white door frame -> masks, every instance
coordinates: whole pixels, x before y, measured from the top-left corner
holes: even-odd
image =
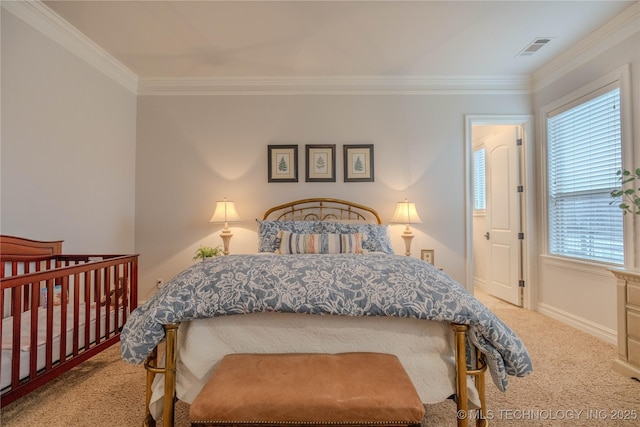
[[[467,290],[473,293],[474,252],[473,241],[473,177],[472,173],[473,153],[472,126],[477,125],[521,125],[524,129],[524,141],[522,178],[524,187],[523,210],[523,223],[524,241],[522,259],[525,285],[523,295],[524,307],[535,311],[537,298],[536,265],[536,252],[535,206],[535,181],[533,164],[534,154],[534,140],[533,136],[534,122],[534,115],[466,115],[465,120],[465,247],[466,266],[465,277]]]

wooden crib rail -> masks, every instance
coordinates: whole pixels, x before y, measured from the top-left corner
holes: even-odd
[[[48,299],[53,300],[52,286],[60,286],[61,297],[67,302],[69,286],[61,286],[66,279],[73,277],[80,283],[92,271],[94,275],[93,283],[104,285],[100,287],[85,287],[79,291],[90,291],[85,297],[85,302],[98,302],[112,290],[120,294],[124,293],[125,284],[133,282],[132,277],[135,273],[135,283],[137,283],[137,255],[57,255],[57,256],[29,258],[29,261],[21,260],[7,261],[4,256],[0,258],[3,267],[1,280],[2,288],[0,298],[7,299],[6,291],[21,292],[23,305],[19,309],[12,304],[10,313],[6,313],[4,300],[0,304],[3,309],[3,318],[21,311],[25,311],[38,306],[42,294],[34,292],[46,286]],[[137,307],[137,287],[129,287],[126,293],[127,301],[135,303],[130,309]],[[31,297],[34,293],[38,297],[34,302]],[[112,281],[111,277],[117,275],[118,280]],[[103,276],[95,276],[98,271],[102,272]],[[112,283],[110,288],[106,288],[106,283]],[[11,297],[11,301],[15,302],[16,298]],[[7,277],[6,271],[12,271]]]
[[[3,321],[0,325],[0,339],[6,334],[11,334],[11,383],[9,392],[2,391],[1,406],[5,405],[63,373],[119,341],[119,334],[131,311],[137,307],[138,255],[57,255],[42,257],[38,256],[18,259],[1,256],[2,271],[0,301]],[[24,354],[25,341],[20,338],[28,332],[29,347],[28,378],[20,374],[20,356]],[[38,342],[38,330],[44,328],[46,336],[44,344]],[[38,345],[44,346],[44,369],[37,351]]]

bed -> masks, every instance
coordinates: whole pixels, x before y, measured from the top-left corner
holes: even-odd
[[[123,330],[121,351],[124,361],[144,364],[148,371],[146,425],[154,426],[161,413],[165,427],[173,425],[175,397],[190,404],[210,376],[221,357],[229,353],[321,352],[377,351],[398,355],[424,403],[435,403],[454,397],[458,407],[458,425],[467,426],[471,417],[483,425],[486,412],[484,373],[488,366],[494,384],[506,391],[508,375],[524,376],[532,371],[531,361],[524,345],[513,332],[445,273],[419,259],[393,255],[388,228],[374,209],[337,199],[304,199],[270,208],[258,222],[259,253],[254,255],[230,255],[200,262],[188,268],[169,281],[158,293],[133,313]],[[163,358],[158,356],[159,343],[165,347]]]
[[[45,242],[3,235],[0,238],[1,286],[0,303],[3,313],[0,331],[2,345],[0,373],[1,406],[5,406],[48,382],[119,341],[121,330],[129,315],[137,307],[137,255],[67,255],[62,253],[62,241]]]

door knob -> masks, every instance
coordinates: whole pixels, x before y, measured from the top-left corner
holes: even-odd
[[[490,239],[490,233],[488,232],[487,231],[484,235],[485,239],[488,240]]]

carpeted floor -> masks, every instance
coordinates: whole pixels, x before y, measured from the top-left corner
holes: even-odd
[[[534,373],[524,378],[511,378],[509,388],[506,393],[499,392],[488,377],[487,398],[491,426],[640,426],[640,382],[625,377],[611,370],[611,361],[617,356],[615,347],[542,315],[517,308],[479,292],[477,296],[522,338],[530,352],[534,363]],[[134,366],[120,361],[119,346],[114,346],[40,389],[2,409],[1,426],[8,427],[70,426],[140,426],[143,418],[145,373],[142,366]],[[424,425],[440,427],[456,426],[455,405],[451,400],[434,405],[427,405]],[[178,403],[176,410],[176,427],[189,426],[187,404]]]

